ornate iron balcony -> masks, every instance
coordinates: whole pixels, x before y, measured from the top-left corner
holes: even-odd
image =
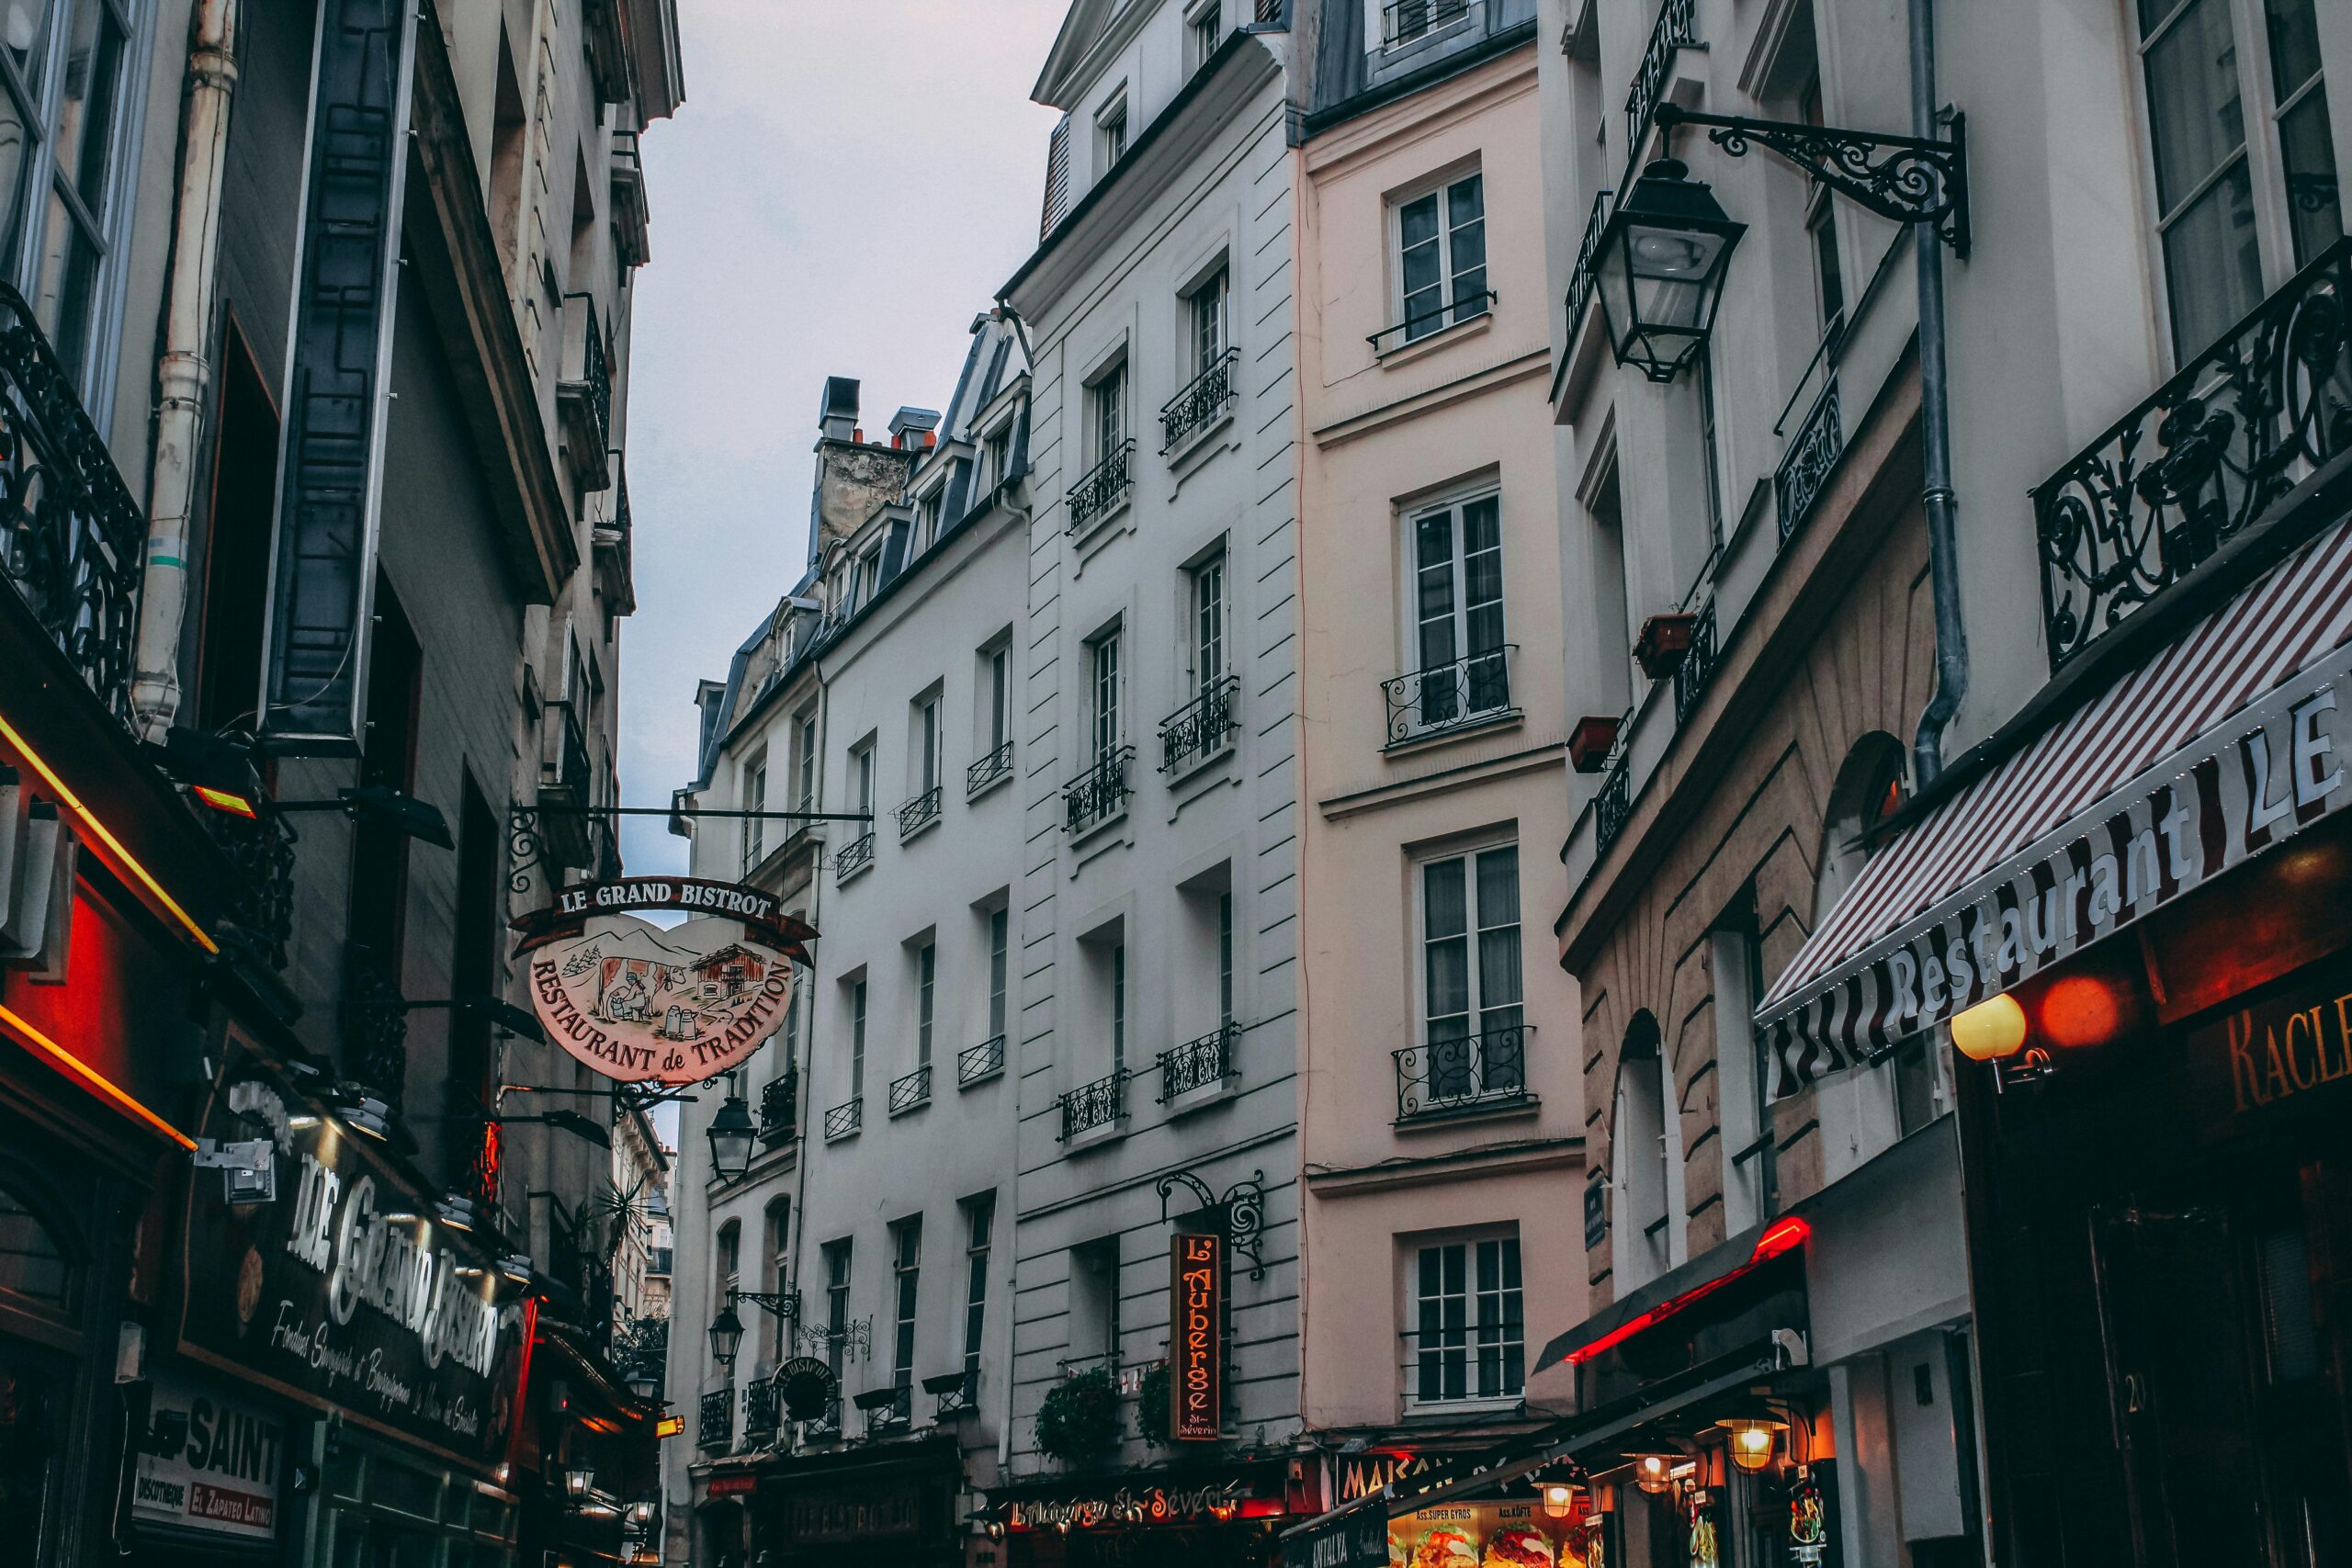
[[[1830,378],[1792,440],[1774,477],[1780,541],[1784,546],[1809,515],[1845,447],[1838,380]]]
[[[40,626],[106,708],[127,726],[132,721],[130,690],[146,521],[27,303],[16,290],[0,284],[0,570]]]
[[[1238,730],[1238,675],[1226,674],[1207,682],[1201,695],[1161,722],[1159,731],[1163,751],[1162,773],[1178,773],[1228,749]]]
[[[358,1080],[395,1111],[401,1106],[407,1068],[407,1007],[390,956],[362,942],[347,942],[345,952],[342,1024],[348,1059],[358,1062]]]
[[[1690,646],[1673,674],[1676,720],[1678,728],[1685,724],[1713,674],[1718,656],[1716,600],[1711,595],[1693,620]]]
[[[698,1445],[705,1449],[725,1449],[730,1446],[733,1435],[734,1389],[731,1385],[702,1394],[699,1407]]]
[[[842,1400],[835,1396],[819,1416],[806,1424],[803,1429],[804,1435],[810,1441],[837,1439],[842,1436],[843,1415]]]
[[[239,872],[242,885],[228,919],[220,929],[224,941],[233,941],[248,956],[275,969],[284,970],[291,934],[296,833],[284,817],[273,813],[251,819],[209,809],[198,814],[209,833]]]
[[[1165,1104],[1184,1094],[1225,1082],[1235,1074],[1235,1057],[1240,1032],[1237,1025],[1228,1021],[1206,1035],[1160,1053],[1156,1060],[1162,1080],[1158,1102]]]
[[[892,1081],[888,1089],[888,1107],[890,1116],[898,1116],[928,1103],[931,1098],[933,1068],[927,1064]]]
[[[938,820],[942,812],[943,788],[935,784],[899,807],[896,814],[899,829],[902,840]]]
[[[1006,1038],[1001,1033],[960,1053],[958,1058],[958,1085],[968,1085],[1001,1071],[1005,1065]]]
[[[1394,1053],[1397,1081],[1397,1120],[1403,1121],[1467,1110],[1485,1109],[1525,1100],[1529,1096],[1526,1081],[1526,1043],[1533,1026],[1520,1024],[1489,1030],[1480,1034],[1433,1041]]]
[[[859,1132],[862,1128],[863,1104],[862,1096],[826,1111],[823,1120],[823,1133],[828,1142],[839,1140]]]
[[[1080,534],[1125,501],[1132,487],[1134,442],[1131,438],[1118,443],[1076,482],[1068,492],[1068,533]]]
[[[1644,138],[1655,115],[1676,52],[1699,41],[1695,32],[1695,0],[1663,0],[1641,61],[1629,89],[1624,109],[1627,126],[1626,146],[1629,164],[1639,156]]]
[[[1440,302],[1435,308],[1414,314],[1367,337],[1376,355],[1420,340],[1444,329],[1490,313],[1498,296],[1491,289],[1458,297]]]
[[[559,413],[565,432],[565,451],[581,476],[582,488],[590,492],[605,491],[610,485],[611,381],[602,327],[594,296],[580,290],[562,297],[563,364],[558,386]]]
[[[1123,813],[1131,790],[1127,772],[1134,756],[1133,747],[1122,746],[1103,753],[1087,772],[1065,786],[1066,826],[1073,835],[1083,833]]]
[[[1416,39],[1467,15],[1469,0],[1392,0],[1382,7],[1384,46],[1393,48]]]
[[[978,1369],[973,1368],[924,1379],[922,1384],[923,1391],[937,1397],[934,1422],[942,1423],[978,1412]]]
[[[1126,1117],[1126,1086],[1131,1074],[1124,1067],[1104,1077],[1064,1093],[1059,1100],[1061,1121],[1060,1141],[1066,1142],[1090,1130],[1116,1123]]]
[[[875,834],[870,829],[844,845],[834,860],[837,882],[844,882],[871,865],[875,857]]]
[[[743,1408],[744,1414],[743,1427],[747,1438],[755,1439],[775,1434],[781,1426],[780,1404],[775,1384],[766,1379],[752,1382],[744,1389]]]
[[[1602,189],[1593,200],[1566,296],[1566,335],[1564,341],[1573,346],[1582,316],[1592,297],[1600,237],[1612,210],[1613,194]]]
[[[1631,800],[1629,758],[1623,744],[1623,731],[1618,743],[1613,749],[1594,802],[1596,853],[1604,853],[1623,829],[1630,814]]]
[[[1381,682],[1387,713],[1387,745],[1397,745],[1507,714],[1511,708],[1509,668],[1516,645],[1502,645],[1446,664]]]
[[[1237,385],[1238,348],[1229,346],[1217,355],[1206,367],[1163,406],[1159,416],[1162,426],[1161,455],[1165,456],[1194,434],[1210,426],[1236,398]]]
[[[1012,773],[1013,761],[1013,742],[1009,739],[970,764],[967,773],[967,795],[975,795]]]
[[[2049,661],[2052,673],[2165,589],[2187,577],[2320,467],[2352,446],[2352,239],[2338,242],[2033,491]]]
[[[799,1084],[797,1071],[788,1071],[765,1084],[761,1091],[759,1135],[764,1145],[775,1147],[793,1142],[797,1135],[797,1098]]]

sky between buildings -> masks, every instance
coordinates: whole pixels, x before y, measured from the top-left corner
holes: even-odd
[[[653,259],[637,279],[628,450],[639,611],[621,630],[621,802],[659,807],[694,774],[695,681],[724,678],[731,653],[804,569],[818,397],[828,374],[863,381],[863,423],[871,436],[900,404],[944,409],[967,344],[968,325],[1035,246],[1046,143],[1057,113],[1027,100],[1068,0],[678,0],[687,102],[645,137]],[[632,874],[684,871],[688,847],[656,817],[624,820],[624,857]]]

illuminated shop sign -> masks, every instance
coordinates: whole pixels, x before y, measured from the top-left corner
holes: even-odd
[[[1171,1247],[1171,1299],[1170,1432],[1177,1441],[1215,1441],[1219,1438],[1222,1420],[1223,1299],[1221,1239],[1212,1235],[1176,1236]]]
[[[1183,1487],[1139,1486],[1120,1488],[1102,1495],[1034,1501],[1013,1501],[1007,1506],[1012,1529],[1078,1529],[1229,1520],[1238,1516],[1252,1493],[1249,1483],[1239,1478]]]
[[[161,1375],[153,1383],[149,1426],[169,1441],[162,1451],[139,1453],[131,1483],[130,1517],[140,1526],[255,1543],[277,1540],[280,1476],[285,1457],[283,1424],[273,1415]]]

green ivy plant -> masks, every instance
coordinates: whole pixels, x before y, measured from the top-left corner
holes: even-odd
[[[1163,1360],[1145,1373],[1140,1383],[1136,1418],[1137,1433],[1147,1444],[1157,1448],[1171,1444],[1171,1389],[1170,1366]]]
[[[1096,1458],[1117,1444],[1122,1426],[1115,1382],[1110,1370],[1095,1367],[1069,1377],[1046,1393],[1035,1419],[1036,1445],[1041,1453],[1075,1466]]]

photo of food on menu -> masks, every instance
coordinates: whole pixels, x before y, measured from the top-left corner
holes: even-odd
[[[1394,1518],[1389,1523],[1389,1568],[1586,1568],[1581,1521],[1550,1519],[1533,1502],[1470,1504],[1434,1507]]]

